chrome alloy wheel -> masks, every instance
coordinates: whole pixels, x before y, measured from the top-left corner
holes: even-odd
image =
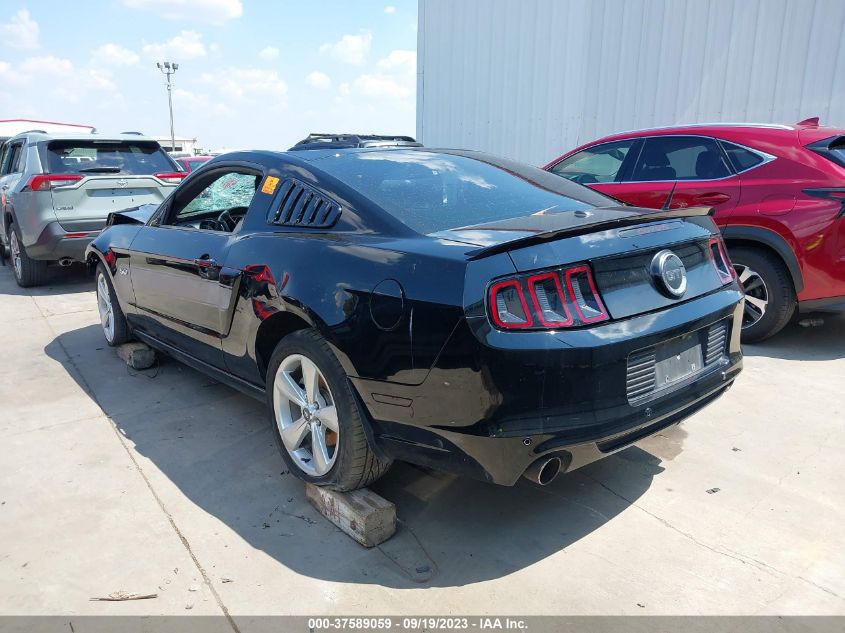
[[[745,293],[745,305],[742,325],[743,329],[753,326],[762,319],[766,312],[769,300],[769,293],[768,288],[760,274],[749,267],[735,262],[734,267]]]
[[[99,273],[97,281],[97,290],[98,308],[102,326],[106,339],[110,344],[114,339],[115,326],[114,319],[114,314],[107,282],[104,273]]]
[[[12,260],[15,274],[18,279],[22,279],[22,268],[20,248],[17,236],[14,230],[11,230],[9,237],[11,258]]]
[[[282,361],[275,375],[273,387],[273,404],[276,421],[284,446],[298,467],[308,475],[317,477],[325,475],[335,463],[339,447],[339,431],[338,416],[334,398],[323,375],[315,363],[305,356],[293,353]]]

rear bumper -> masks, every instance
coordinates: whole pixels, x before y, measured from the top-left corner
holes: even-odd
[[[456,332],[427,379],[420,387],[398,386],[387,395],[385,383],[378,386],[380,393],[366,394],[367,385],[357,381],[359,390],[370,411],[379,448],[388,456],[505,485],[513,485],[531,463],[544,456],[559,455],[567,472],[613,453],[690,416],[727,391],[742,368],[742,356],[739,344],[742,308],[740,291],[732,286],[663,311],[577,331],[550,333],[506,333],[493,330]],[[632,353],[719,323],[729,325],[723,355],[692,377],[650,397],[629,400],[626,382],[628,358]],[[467,356],[473,340],[477,343],[474,354]]]
[[[88,245],[99,234],[98,230],[69,233],[56,221],[47,224],[35,242],[26,246],[26,254],[33,259],[54,261],[66,258],[82,262],[85,258],[85,251]]]

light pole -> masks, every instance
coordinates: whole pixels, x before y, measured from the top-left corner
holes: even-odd
[[[175,140],[173,116],[172,97],[172,90],[171,75],[177,71],[179,66],[178,63],[172,63],[168,61],[157,62],[157,67],[166,77],[166,86],[168,94],[169,114],[170,122],[171,152],[175,152]]]

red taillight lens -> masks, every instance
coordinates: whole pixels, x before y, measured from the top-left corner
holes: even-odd
[[[184,172],[164,172],[154,174],[155,177],[161,180],[166,183],[171,184],[179,184],[188,174]]]
[[[588,266],[584,265],[566,270],[566,281],[567,287],[573,299],[577,313],[581,321],[586,324],[594,323],[608,319],[608,315],[595,285],[592,274]]]
[[[528,277],[528,286],[532,301],[540,322],[547,327],[567,327],[573,325],[573,319],[566,304],[566,298],[561,283],[559,273],[546,273]]]
[[[490,290],[490,300],[491,312],[494,323],[499,327],[505,329],[518,329],[532,327],[533,323],[522,289],[518,281],[514,280],[506,280],[493,285]]]
[[[491,286],[489,294],[489,310],[493,324],[502,329],[557,329],[591,324],[610,319],[597,289],[589,265],[579,265],[565,270],[550,271],[497,282]],[[523,288],[527,288],[531,303],[526,302]]]
[[[709,240],[709,245],[711,258],[723,285],[731,282],[736,278],[736,274],[727,252],[724,242],[721,237],[714,237]]]
[[[83,176],[68,174],[47,174],[32,176],[26,186],[33,191],[47,191],[55,187],[72,184],[81,180]]]

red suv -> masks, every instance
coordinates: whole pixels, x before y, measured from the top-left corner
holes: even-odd
[[[845,311],[845,130],[819,126],[818,119],[809,119],[793,126],[760,124],[709,124],[642,130],[605,137],[572,150],[544,167],[549,171],[633,205],[654,208],[713,207],[736,270],[747,294],[742,338],[749,343],[770,337],[784,327],[795,311]]]

